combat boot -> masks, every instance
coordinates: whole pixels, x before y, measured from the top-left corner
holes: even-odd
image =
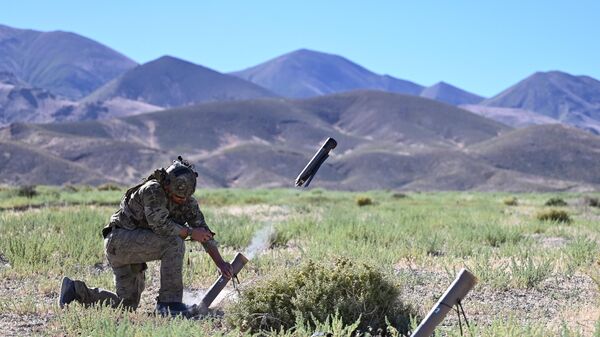
[[[156,313],[164,317],[169,315],[173,317],[179,316],[186,317],[190,317],[190,308],[185,304],[181,302],[162,302],[158,301],[156,305]]]
[[[66,305],[77,299],[77,293],[76,295],[75,285],[74,281],[67,277],[62,278],[62,282],[59,299],[59,305],[61,309]]]

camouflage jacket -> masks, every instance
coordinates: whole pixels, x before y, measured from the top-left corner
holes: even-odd
[[[125,195],[120,204],[120,209],[111,216],[109,226],[122,228],[131,230],[139,228],[149,229],[159,235],[167,236],[172,235],[178,235],[185,226],[194,227],[203,227],[210,230],[195,198],[191,197],[185,204],[177,204],[170,200],[163,188],[157,180],[149,180],[141,186],[127,198]],[[207,248],[207,244],[217,244],[213,239],[207,243],[203,243],[203,247]]]

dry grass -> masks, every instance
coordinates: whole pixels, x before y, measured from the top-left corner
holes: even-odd
[[[444,291],[460,268],[468,266],[481,280],[464,301],[467,314],[481,336],[517,336],[524,337],[558,335],[592,336],[597,333],[598,313],[594,308],[600,305],[600,274],[595,274],[600,256],[600,236],[595,219],[600,216],[600,210],[594,207],[567,207],[572,222],[539,222],[534,215],[543,209],[547,195],[518,195],[519,205],[509,207],[500,202],[497,194],[423,193],[399,199],[386,192],[360,193],[378,202],[366,208],[356,207],[356,194],[323,191],[296,195],[296,191],[215,191],[207,191],[208,198],[202,207],[212,228],[220,239],[225,257],[229,259],[250,240],[251,236],[266,223],[271,223],[286,240],[257,255],[240,275],[242,283],[249,285],[284,268],[290,268],[308,259],[325,260],[341,253],[355,261],[368,263],[397,281],[407,304],[411,304],[424,314]],[[221,318],[228,313],[228,303],[235,300],[234,294],[214,308],[215,319],[200,321],[165,320],[147,316],[153,310],[160,280],[158,263],[150,263],[146,288],[138,313],[128,315],[112,310],[75,307],[63,312],[55,305],[61,275],[65,274],[84,280],[91,285],[113,289],[112,273],[105,263],[97,231],[116,207],[94,206],[82,205],[0,212],[0,329],[7,335],[29,335],[39,333],[54,335],[116,335],[118,330],[123,335],[150,336],[161,334],[176,336],[199,335],[245,336],[224,326]],[[198,245],[188,244],[183,282],[190,292],[203,292],[218,275],[209,258]],[[109,202],[118,201],[119,193],[91,191],[79,191],[76,198],[60,194],[60,200]],[[458,336],[457,318],[450,314],[440,328],[442,335]],[[41,241],[22,235],[24,229],[38,233]],[[23,200],[16,197],[0,201],[7,206]],[[43,192],[32,199],[34,203],[47,197]],[[264,203],[246,203],[253,195]],[[577,195],[560,196],[566,199],[581,198]],[[305,326],[296,333],[307,332]]]

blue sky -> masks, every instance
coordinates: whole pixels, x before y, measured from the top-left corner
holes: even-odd
[[[430,85],[442,80],[481,95],[492,96],[536,71],[561,70],[577,75],[589,75],[600,80],[600,1],[350,1],[143,1],[44,1],[5,1],[0,12],[0,23],[17,28],[72,31],[105,44],[141,63],[169,54],[224,72],[242,69],[290,51],[305,48],[341,55],[375,72],[413,81],[423,85]]]

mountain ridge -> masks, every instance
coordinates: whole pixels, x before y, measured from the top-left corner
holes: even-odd
[[[93,40],[75,33],[59,31],[44,32],[27,29],[18,29],[0,24],[0,71],[7,71],[13,73],[32,86],[49,90],[53,93],[71,99],[79,99],[120,74],[136,65],[136,63],[122,54]]]
[[[274,58],[252,67],[229,74],[251,81],[285,97],[296,98],[304,98],[327,94],[360,89],[371,89],[418,95],[423,87],[412,82],[395,78],[388,75],[378,75],[355,63],[341,56],[304,49],[299,49]]]
[[[528,158],[534,167],[543,166],[546,159],[535,155],[549,138],[548,134],[563,139],[572,139],[567,151],[585,154],[587,162],[600,161],[600,155],[592,150],[600,146],[600,137],[569,128],[562,128],[555,132],[534,131],[537,142],[530,142],[528,137],[516,137],[509,127],[446,104],[414,96],[373,91],[355,91],[302,100],[269,99],[265,98],[242,101],[214,102],[114,119],[52,124],[16,124],[0,129],[0,142],[18,142],[111,178],[123,184],[135,183],[155,168],[166,165],[179,154],[195,163],[200,175],[199,185],[207,187],[278,187],[291,186],[296,175],[314,153],[319,144],[328,137],[335,137],[339,144],[314,181],[324,188],[355,190],[388,188],[406,190],[478,190],[533,191],[590,190],[599,189],[597,179],[582,171],[586,167],[572,167],[565,171],[529,171],[518,165],[506,165],[504,143],[520,151],[516,158]],[[0,170],[7,178],[15,173]],[[372,128],[376,125],[388,125],[390,128]],[[559,147],[554,156],[563,156]],[[58,184],[66,179],[56,177]]]
[[[431,86],[424,88],[419,95],[422,97],[433,99],[453,105],[476,104],[484,100],[484,98],[478,95],[466,91],[445,82],[441,81]]]
[[[588,76],[576,76],[560,71],[552,71],[548,72],[537,72],[513,85],[495,96],[485,100],[481,104],[487,106],[493,106],[509,108],[517,108],[536,112],[563,122],[578,125],[582,119],[589,118],[600,122],[600,81]]]
[[[275,97],[275,95],[267,90],[254,84],[235,77],[220,73],[212,69],[170,56],[166,55],[138,66],[128,71],[97,90],[84,99],[85,102],[102,101],[113,98],[118,97],[139,101],[162,107],[172,107],[183,106],[210,101],[221,101],[262,97]]]

